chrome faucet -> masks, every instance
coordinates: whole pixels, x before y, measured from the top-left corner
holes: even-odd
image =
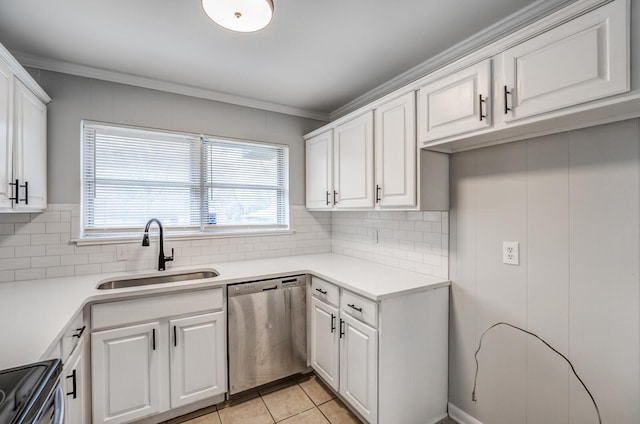
[[[174,248],[171,249],[171,256],[165,256],[164,251],[163,228],[161,222],[155,218],[151,218],[146,224],[142,241],[142,246],[150,246],[149,235],[149,231],[150,225],[154,222],[158,224],[159,230],[159,251],[158,266],[158,270],[161,271],[166,269],[165,264],[169,261],[173,261],[174,257]]]

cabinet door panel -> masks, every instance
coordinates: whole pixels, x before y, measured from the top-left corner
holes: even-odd
[[[312,302],[311,331],[311,364],[314,369],[327,384],[337,391],[339,387],[339,381],[338,376],[339,368],[339,354],[338,331],[337,327],[338,321],[338,309],[331,306],[313,297]]]
[[[12,189],[9,184],[12,179],[12,159],[13,155],[12,150],[12,135],[13,121],[11,112],[13,101],[13,75],[9,68],[0,62],[0,208],[7,209],[12,207],[12,203],[9,199],[12,195]]]
[[[171,333],[171,407],[173,408],[222,393],[226,392],[226,382],[225,315],[223,311],[197,316],[171,320],[169,326]]]
[[[306,141],[306,207],[316,209],[329,209],[333,207],[332,166],[333,159],[332,155],[333,139],[333,134],[331,130],[327,132]]]
[[[380,106],[375,112],[375,150],[376,172],[376,200],[381,207],[416,206],[416,159],[417,149],[415,125],[416,121],[415,100],[415,92],[406,95]]]
[[[160,326],[158,322],[151,323],[93,333],[91,339],[92,355],[93,421],[97,423],[124,423],[159,412],[159,407],[161,388],[160,379],[162,362],[159,356],[161,342],[159,338]]]
[[[518,45],[502,53],[506,88],[511,91],[506,103],[510,108],[505,118],[509,121],[559,109],[629,90],[628,57],[629,52],[628,37],[628,27],[625,10],[626,6],[624,0],[611,3]]]
[[[335,129],[334,148],[334,186],[337,193],[337,201],[336,208],[361,208],[374,206],[373,141],[373,111],[339,126]]]
[[[491,103],[489,99],[491,92],[491,60],[487,59],[477,64],[420,88],[419,92],[418,125],[420,142],[426,142],[489,127],[491,123]],[[480,102],[480,95],[484,101]]]
[[[81,339],[76,346],[73,354],[64,365],[63,376],[64,387],[66,395],[64,421],[65,424],[83,424],[84,420],[84,404],[85,400],[84,377],[84,366],[83,355],[84,347]]]
[[[14,206],[15,210],[46,210],[47,202],[46,190],[47,180],[46,145],[46,106],[18,80],[15,80],[14,140],[14,179],[19,179],[21,186],[28,182],[28,195],[27,188],[20,187],[20,202]],[[29,203],[24,201],[25,197]]]
[[[377,422],[377,340],[377,332],[378,331],[344,314],[340,316],[344,322],[344,335],[341,340],[340,394],[370,423]]]

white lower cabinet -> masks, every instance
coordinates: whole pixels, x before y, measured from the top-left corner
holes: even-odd
[[[311,332],[310,342],[311,366],[319,377],[334,390],[349,407],[369,424],[435,423],[447,416],[448,325],[448,286],[398,296],[376,302],[313,277],[312,282],[313,295],[309,327]],[[332,294],[339,291],[339,300]]]
[[[126,423],[226,393],[226,321],[223,306],[223,288],[209,290],[198,291],[93,305],[91,309],[92,321],[91,348],[92,392],[92,423]],[[126,325],[127,321],[137,322],[146,321],[139,324]]]
[[[171,407],[174,408],[224,392],[226,388],[225,355],[225,316],[223,311],[172,320],[169,323],[172,333],[172,339],[170,351],[171,389]]]
[[[64,364],[62,377],[63,385],[66,396],[64,420],[64,424],[82,424],[86,422],[84,417],[85,413],[85,395],[84,380],[85,376],[84,361],[84,345],[81,339],[76,346],[72,354]]]
[[[338,313],[338,309],[314,297],[312,300],[312,312],[310,329],[311,333],[311,360],[312,366],[318,375],[332,388],[337,391],[339,390],[339,332],[337,328]]]
[[[93,333],[91,339],[92,355],[93,421],[97,423],[124,423],[156,413],[160,411],[160,396],[162,388],[160,383],[162,370],[162,353],[159,346],[160,322],[148,323]]]
[[[340,342],[341,346],[340,377],[340,393],[361,416],[371,423],[377,422],[377,368],[378,364],[377,357],[378,348],[377,331],[365,324],[345,314],[341,314],[341,337]]]

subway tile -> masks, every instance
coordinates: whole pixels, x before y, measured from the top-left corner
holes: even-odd
[[[46,256],[46,251],[45,246],[41,245],[34,246],[19,246],[15,247],[15,257],[23,257],[42,256]]]
[[[15,234],[34,234],[45,233],[45,223],[17,223],[12,225],[16,226],[15,227]],[[1,229],[1,224],[0,227]]]
[[[88,255],[88,260],[89,264],[95,264],[99,263],[101,264],[106,263],[110,263],[115,261],[115,256],[114,252],[103,252],[101,253],[93,253]]]
[[[34,223],[60,222],[61,218],[61,212],[57,211],[49,211],[39,214],[31,214],[31,222]]]
[[[98,274],[102,272],[102,268],[100,264],[85,264],[81,265],[75,265],[75,275],[83,275]]]
[[[18,281],[38,279],[42,279],[46,278],[46,268],[31,268],[29,269],[21,269],[15,271],[15,280]]]
[[[47,234],[56,233],[70,233],[71,226],[70,222],[54,222],[50,223],[46,223],[46,232]]]
[[[75,255],[65,255],[61,256],[61,264],[62,266],[71,265],[79,265],[88,264],[88,254],[77,254]]]
[[[11,246],[2,246],[4,247],[0,247],[0,258],[13,258],[15,255],[15,247]]]
[[[30,222],[31,220],[31,214],[25,213],[11,213],[9,214],[1,214],[0,217],[0,223],[23,223]]]
[[[60,266],[60,256],[44,256],[40,257],[33,257],[31,260],[31,267],[56,267]]]
[[[76,253],[76,248],[74,245],[64,244],[55,244],[51,245],[46,245],[46,255],[72,255]]]
[[[10,236],[0,236],[0,246],[23,246],[32,244],[30,235],[14,235]]]
[[[126,263],[125,261],[121,261],[119,262],[105,263],[101,264],[101,269],[103,273],[120,272],[125,272],[126,270]]]
[[[45,245],[56,244],[60,244],[60,234],[56,233],[52,234],[31,234],[31,244],[36,245],[41,244]]]
[[[64,266],[60,267],[50,267],[46,269],[46,277],[49,278],[65,277],[74,276],[74,266]]]
[[[439,211],[426,211],[428,212],[423,212],[423,219],[424,221],[433,222],[441,222],[442,216],[441,212]]]
[[[0,235],[13,235],[15,232],[15,224],[11,223],[0,223]]]
[[[31,264],[30,258],[12,258],[0,259],[0,270],[12,270],[30,268]]]
[[[9,282],[15,281],[15,271],[13,270],[2,270],[4,271],[0,271],[0,283]]]

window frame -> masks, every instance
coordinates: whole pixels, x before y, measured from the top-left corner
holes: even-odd
[[[190,175],[199,174],[199,196],[190,195],[190,203],[196,203],[199,211],[199,225],[187,225],[179,226],[163,225],[165,238],[180,240],[203,238],[218,238],[291,234],[296,233],[291,229],[290,210],[290,166],[289,153],[290,147],[286,144],[186,132],[88,120],[81,120],[80,131],[81,156],[80,201],[80,213],[77,237],[72,237],[72,241],[80,245],[89,244],[106,244],[138,240],[144,227],[123,226],[111,228],[90,229],[86,224],[86,193],[88,189],[86,168],[89,161],[84,157],[87,153],[86,126],[111,128],[164,134],[191,139],[198,144],[199,156],[198,169],[192,169]],[[264,146],[282,149],[277,156],[278,163],[277,172],[282,183],[271,187],[257,186],[255,188],[276,190],[278,212],[276,216],[281,221],[276,224],[224,225],[213,225],[208,223],[205,209],[209,200],[208,190],[214,187],[215,183],[208,184],[206,176],[209,160],[205,157],[206,143],[215,143],[216,141],[249,145]],[[93,163],[95,167],[95,140],[94,142]],[[195,164],[190,161],[190,168]],[[233,189],[233,184],[226,186]],[[93,169],[93,175],[95,180],[95,169]],[[92,186],[95,191],[96,184]]]

